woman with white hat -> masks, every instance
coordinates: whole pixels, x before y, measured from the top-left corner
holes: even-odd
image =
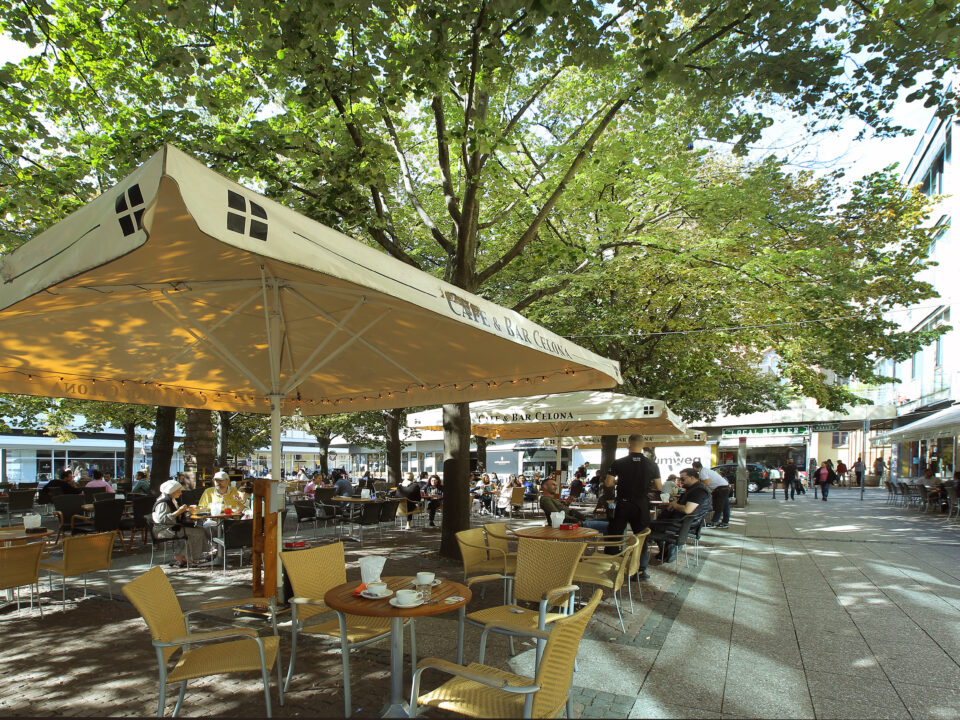
[[[161,495],[155,502],[152,515],[157,539],[185,538],[187,555],[177,554],[171,566],[187,567],[189,562],[200,562],[206,541],[206,532],[201,528],[194,527],[191,520],[184,516],[189,514],[190,506],[179,504],[178,499],[183,491],[182,485],[175,480],[168,480],[160,486]]]

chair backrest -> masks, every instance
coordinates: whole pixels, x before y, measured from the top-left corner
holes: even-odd
[[[252,547],[253,543],[253,519],[240,519],[242,520],[230,521],[225,523],[223,534],[224,547],[227,549],[235,549],[248,547]]]
[[[401,517],[407,517],[410,515],[419,513],[419,506],[415,503],[411,502],[404,498],[400,498],[398,501],[398,515]]]
[[[122,592],[138,611],[148,626],[153,640],[165,642],[178,637],[183,637],[186,633],[187,627],[179,601],[166,575],[158,565],[124,586]],[[165,662],[178,650],[179,646],[162,648]]]
[[[114,499],[114,493],[106,492],[103,492],[94,494],[94,502],[98,502],[103,500],[107,500]]]
[[[374,481],[374,488],[375,492],[386,492],[388,489],[388,483],[383,481]]]
[[[9,512],[18,512],[30,510],[34,507],[34,499],[36,494],[36,490],[30,489],[18,489],[9,491],[8,504]]]
[[[119,529],[120,524],[125,507],[125,500],[108,499],[98,501],[94,503],[94,513],[93,520],[95,529],[99,532],[105,532]]]
[[[117,481],[117,492],[128,494],[132,489],[133,481]]]
[[[587,604],[574,614],[557,620],[550,624],[550,635],[545,646],[535,681],[540,688],[533,696],[531,717],[556,717],[566,702],[572,678],[576,658],[583,633],[602,597],[602,591],[597,589]],[[554,543],[558,545],[574,544],[579,546],[580,543]]]
[[[483,526],[486,536],[486,543],[489,547],[498,549],[504,552],[509,552],[508,536],[505,523],[491,523]]]
[[[152,509],[155,501],[151,496],[147,495],[138,496],[133,497],[132,504],[132,512],[134,525],[137,529],[147,527],[147,524],[144,516],[152,515]]]
[[[627,567],[627,574],[631,577],[639,572],[643,547],[646,540],[651,531],[649,527],[641,532],[634,535],[635,541],[635,545]]]
[[[375,525],[380,521],[381,503],[369,502],[365,503],[362,503],[362,509],[361,522],[365,525]]]
[[[394,521],[397,516],[399,505],[399,501],[391,500],[387,500],[380,504],[379,522],[386,523]]]
[[[63,559],[65,576],[81,575],[86,573],[100,570],[109,569],[111,561],[114,543],[117,532],[111,531],[63,538]]]
[[[918,488],[920,497],[922,502],[926,504],[929,498],[929,492],[927,487],[920,485]]]
[[[281,561],[291,583],[295,596],[322,599],[327,591],[346,582],[344,547],[342,542],[338,542],[305,550],[285,551],[280,553]]]
[[[528,538],[519,538],[516,573],[513,587],[514,597],[517,601],[539,602],[545,592],[553,588],[570,585],[579,562],[585,549],[585,544],[578,542],[561,542]],[[561,604],[566,602],[566,597],[555,598],[552,604]]]
[[[311,501],[297,501],[293,503],[297,516],[298,521],[309,520],[316,518],[316,505]]]
[[[483,528],[473,528],[455,533],[460,551],[465,575],[469,575],[473,572],[476,565],[489,559],[489,554],[486,549],[486,540]]]
[[[187,490],[184,490],[179,501],[181,505],[194,505],[199,503],[200,499],[204,492],[204,488],[199,487]]]
[[[38,582],[39,566],[43,544],[34,542],[6,547],[0,546],[0,589],[8,589],[33,584]]]
[[[524,499],[524,489],[521,487],[515,487],[511,489],[511,497],[510,504],[513,506],[522,506]]]
[[[314,499],[316,502],[327,503],[336,495],[336,489],[334,488],[320,487],[315,489],[314,495]]]
[[[62,517],[62,523],[68,527],[73,516],[82,513],[82,506],[84,503],[84,497],[79,494],[63,494],[58,496],[54,496],[52,500],[55,510],[61,513]]]
[[[88,488],[84,487],[82,490],[82,494],[84,499],[84,502],[88,504],[95,502],[95,495],[103,491],[98,487],[92,488]]]
[[[698,520],[697,516],[690,514],[683,518],[680,523],[677,534],[677,546],[681,547],[685,545],[690,529],[694,522]]]

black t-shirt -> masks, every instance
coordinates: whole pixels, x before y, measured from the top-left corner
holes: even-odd
[[[631,452],[626,456],[616,459],[610,467],[609,474],[617,477],[616,494],[616,503],[629,502],[642,507],[647,507],[647,494],[652,484],[652,480],[660,477],[659,469],[655,462],[642,453]]]
[[[689,502],[697,503],[698,507],[694,510],[692,514],[697,517],[702,517],[712,509],[712,501],[711,492],[703,482],[699,481],[686,489],[677,500],[681,506]]]

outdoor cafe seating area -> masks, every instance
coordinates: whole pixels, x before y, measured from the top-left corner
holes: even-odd
[[[227,563],[166,568],[167,544],[154,538],[148,526],[147,543],[139,533],[124,539],[119,530],[79,532],[78,515],[67,516],[53,504],[33,507],[40,519],[36,533],[27,534],[22,524],[0,528],[3,586],[15,592],[0,617],[0,623],[46,622],[59,613],[66,619],[87,615],[84,607],[127,600],[147,624],[128,639],[145,674],[138,681],[153,684],[154,709],[202,713],[203,691],[182,693],[187,680],[227,672],[248,677],[242,691],[252,703],[260,682],[265,714],[278,711],[287,698],[302,698],[320,679],[309,660],[314,643],[327,654],[340,652],[341,715],[364,705],[370,684],[356,684],[357,667],[367,673],[378,656],[364,657],[365,645],[392,646],[392,678],[403,656],[402,687],[394,683],[385,706],[414,702],[480,716],[555,713],[565,708],[578,640],[590,628],[601,635],[625,631],[623,616],[632,626],[644,611],[644,597],[630,575],[636,573],[642,537],[602,538],[546,528],[543,514],[529,511],[505,522],[479,514],[483,504],[474,503],[474,528],[457,534],[464,562],[455,565],[436,554],[439,532],[425,526],[414,506],[414,533],[399,530],[396,510],[402,501],[388,497],[352,497],[339,503],[321,487],[312,501],[293,483],[288,487],[293,513],[286,514],[281,556],[289,603],[274,603],[249,596],[249,567],[242,566],[243,548]],[[243,605],[248,611],[261,606],[264,615],[244,614],[237,628],[190,629],[199,617],[202,625],[214,611],[222,613]],[[430,633],[429,624],[439,618],[455,625],[456,643],[419,642],[414,632]],[[416,574],[430,571],[429,599],[408,609],[393,602],[415,587]],[[362,580],[377,588],[381,577],[388,584],[378,597],[354,592]],[[197,606],[183,612],[180,588],[189,583]],[[523,654],[523,673],[509,672],[510,660]],[[223,539],[244,520],[227,519]],[[122,503],[129,519],[131,504],[125,499],[93,502]],[[375,576],[366,577],[365,563],[376,563]],[[553,539],[538,539],[538,530],[551,529]],[[606,546],[618,545],[616,555],[604,554]],[[422,647],[438,654],[425,659]],[[356,531],[367,528],[363,544]],[[410,634],[405,652],[401,635]]]

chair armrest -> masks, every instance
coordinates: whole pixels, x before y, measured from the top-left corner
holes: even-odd
[[[515,693],[526,694],[535,692],[539,689],[539,685],[534,684],[523,686],[510,685],[508,680],[493,673],[481,671],[474,668],[470,668],[445,660],[437,658],[425,658],[418,663],[417,670],[433,669],[470,680],[487,686]]]
[[[156,647],[164,647],[177,646],[216,641],[235,637],[259,639],[258,633],[254,630],[250,628],[235,627],[226,629],[217,630],[195,633],[191,633],[185,636],[177,637],[167,641],[154,640],[152,644]]]
[[[542,596],[542,600],[546,601],[555,596],[568,594],[579,590],[579,586],[574,584],[564,586],[555,588],[546,591]]]
[[[242,605],[261,605],[275,608],[275,598],[252,597],[235,600],[227,600],[204,603],[196,609],[184,612],[185,617],[195,613],[215,609],[230,608]]]
[[[72,516],[70,525],[72,529],[78,519],[84,522],[93,522],[93,518],[83,515],[77,515]]]
[[[466,585],[469,587],[475,583],[489,581],[506,579],[506,576],[501,574],[488,574],[484,575],[475,576],[466,580]]]
[[[458,541],[462,545],[468,547],[477,549],[482,550],[486,552],[493,552],[498,553],[502,556],[501,559],[506,559],[506,552],[498,548],[485,545],[474,544]]]
[[[489,623],[484,626],[484,630],[494,632],[498,631],[507,632],[515,636],[524,636],[546,640],[549,639],[551,630],[545,629],[542,630],[525,626],[516,626],[505,623]]]
[[[290,604],[301,605],[308,605],[322,607],[328,607],[322,599],[302,597],[295,597],[287,599]]]

